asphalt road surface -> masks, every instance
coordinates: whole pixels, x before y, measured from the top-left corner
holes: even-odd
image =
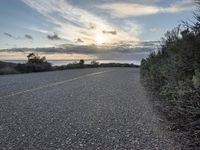
[[[144,89],[140,83],[140,78],[139,69],[135,68],[101,68],[97,69],[83,69],[59,71],[40,73],[12,75],[0,76],[0,149],[5,150],[65,150],[75,149],[79,150],[84,149],[93,150],[118,150],[131,149],[135,150],[178,149],[178,145],[173,141],[169,133],[161,129],[160,124],[150,105]]]

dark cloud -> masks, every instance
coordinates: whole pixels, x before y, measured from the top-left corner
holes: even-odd
[[[140,62],[142,58],[146,58],[150,53],[156,50],[155,47],[132,47],[128,44],[124,44],[120,43],[119,45],[115,46],[107,46],[87,45],[74,45],[70,44],[60,45],[54,45],[57,47],[41,48],[20,48],[6,49],[2,49],[0,52],[19,52],[27,54],[28,53],[33,52],[38,53],[42,53],[43,55],[54,54],[77,54],[92,55],[99,59],[110,60],[135,60],[139,62]]]
[[[33,40],[33,37],[30,35],[26,34],[25,37],[26,38],[32,40]]]
[[[154,50],[153,46],[152,48],[140,47],[133,47],[119,46],[115,47],[109,46],[105,46],[87,45],[74,45],[68,44],[70,45],[60,45],[60,47],[39,48],[31,49],[27,48],[23,48],[7,49],[2,50],[0,51],[19,52],[25,51],[23,52],[29,51],[31,51],[40,52],[53,54],[51,53],[56,53],[77,54],[100,54],[117,53],[122,54],[139,53],[149,53],[153,51]]]
[[[102,33],[104,34],[108,34],[117,35],[117,31],[107,31],[103,30]]]
[[[61,38],[55,33],[52,35],[47,35],[47,38],[50,40],[61,40]]]
[[[96,29],[96,25],[94,23],[90,23],[89,26],[90,29]]]
[[[122,41],[118,43],[114,43],[111,45],[77,45],[69,44],[55,45],[55,47],[43,48],[21,48],[5,49],[1,49],[0,53],[1,52],[18,52],[26,54],[32,52],[38,53],[42,53],[42,55],[55,54],[61,54],[59,55],[66,54],[82,54],[90,56],[94,56],[99,59],[110,60],[135,60],[139,62],[140,62],[142,58],[147,58],[147,57],[151,52],[156,51],[156,46],[154,45],[158,45],[159,41],[143,41],[139,42],[129,41]],[[77,41],[81,41],[80,37]]]
[[[11,38],[14,38],[14,36],[6,32],[3,34]]]
[[[27,39],[31,39],[32,41],[33,37],[31,35],[27,34],[24,35],[24,37],[17,37],[9,33],[5,32],[4,35],[17,40]]]
[[[82,39],[78,38],[77,41],[79,43],[84,43],[84,41]]]
[[[42,55],[55,54],[77,54],[92,55],[96,57],[97,59],[112,60],[133,60],[138,62],[138,65],[142,58],[145,58],[152,52],[156,50],[153,48],[145,48],[139,47],[135,48],[121,47],[101,47],[93,45],[87,46],[81,45],[83,46],[69,45],[63,45],[62,47],[58,48],[59,47],[43,48],[37,48],[33,49],[23,48],[5,49],[0,51],[0,53],[3,52],[18,52],[26,54],[32,52],[38,53],[42,53]]]
[[[136,46],[143,47],[154,47],[158,45],[159,45],[160,41],[142,41],[144,42],[140,42],[136,44]]]

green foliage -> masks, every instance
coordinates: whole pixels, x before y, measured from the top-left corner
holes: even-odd
[[[193,82],[193,84],[195,88],[199,88],[200,86],[200,71],[199,70],[195,70],[195,75],[194,75],[192,80]]]
[[[157,98],[156,103],[159,103],[160,109],[167,119],[171,122],[172,126],[171,127],[172,129],[181,131],[190,140],[189,145],[196,146],[200,146],[200,122],[198,125],[196,122],[200,121],[200,30],[199,26],[200,22],[200,15],[195,24],[181,30],[180,26],[176,28],[171,31],[166,33],[164,38],[162,38],[162,42],[161,47],[157,53],[152,53],[147,59],[143,59],[141,63],[141,75],[144,83]]]

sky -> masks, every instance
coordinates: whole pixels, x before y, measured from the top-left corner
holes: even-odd
[[[17,60],[26,59],[27,54],[33,52],[46,57],[52,60],[66,59],[70,60],[87,59],[91,59],[134,60],[139,61],[143,58],[147,57],[149,53],[155,50],[159,43],[159,41],[166,31],[171,30],[183,21],[193,21],[193,13],[197,8],[192,0],[0,0],[0,60]]]

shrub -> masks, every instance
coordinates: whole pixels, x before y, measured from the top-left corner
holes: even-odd
[[[192,79],[194,87],[197,88],[199,88],[200,86],[200,71],[199,70],[195,70],[195,75],[193,75],[193,79]]]
[[[19,69],[20,71],[21,72],[37,72],[46,71],[50,71],[52,68],[51,64],[47,62],[45,57],[41,57],[33,53],[31,53],[26,57],[28,58],[28,62],[24,65],[20,64],[16,67],[18,71]]]
[[[0,69],[0,74],[4,75],[7,74],[15,74],[19,73],[15,68],[8,66],[4,67]]]
[[[189,141],[188,146],[196,147],[200,148],[200,82],[200,30],[199,26],[200,22],[198,18],[197,23],[188,28],[184,28],[181,32],[180,26],[174,29],[170,32],[166,32],[165,38],[162,38],[162,42],[158,53],[152,53],[147,59],[143,59],[141,63],[141,76],[145,86],[148,87],[149,91],[152,92],[156,100],[154,100],[154,104],[158,103],[159,109],[165,116],[167,120],[171,123],[171,129],[176,131],[180,131]]]
[[[80,65],[84,65],[85,62],[82,58],[79,62]]]

